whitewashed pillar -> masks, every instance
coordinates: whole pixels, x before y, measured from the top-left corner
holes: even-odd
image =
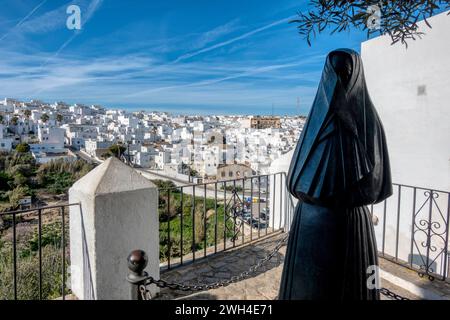
[[[127,258],[131,251],[138,248],[143,250],[147,253],[149,260],[146,271],[155,278],[159,280],[159,231],[158,208],[158,192],[156,186],[137,172],[114,157],[111,157],[74,184],[69,191],[69,202],[82,204],[70,207],[70,247],[71,269],[71,288],[74,295],[79,299],[85,300],[122,299],[131,299],[130,285],[125,278],[128,273]]]
[[[292,220],[295,213],[295,207],[297,203],[297,200],[289,194],[286,185],[286,178],[293,155],[294,149],[289,152],[284,154],[274,161],[272,163],[269,170],[272,175],[270,177],[270,215],[271,219],[269,223],[270,227],[274,226],[274,229],[283,229],[286,231],[290,230]],[[284,175],[278,174],[276,173],[284,173]]]

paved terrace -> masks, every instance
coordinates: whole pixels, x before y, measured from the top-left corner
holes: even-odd
[[[256,242],[213,255],[190,264],[166,271],[161,274],[161,278],[167,281],[192,285],[209,284],[236,276],[247,270],[251,266],[271,252],[276,245],[283,237],[284,233],[276,233]],[[273,300],[277,298],[286,247],[284,246],[277,254],[256,273],[245,279],[220,288],[199,292],[186,292],[167,289],[162,289],[157,299],[178,299],[211,300],[227,299],[242,300]],[[386,288],[400,295],[413,300],[436,299],[450,299],[450,284],[437,280],[431,282],[427,279],[419,278],[416,272],[380,258],[382,273],[381,285]],[[382,295],[382,300],[389,300],[388,298]],[[395,284],[385,279],[391,279]]]

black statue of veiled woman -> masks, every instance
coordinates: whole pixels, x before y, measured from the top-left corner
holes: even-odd
[[[299,199],[290,233],[278,299],[379,300],[379,291],[367,286],[368,277],[373,275],[373,270],[368,273],[368,267],[378,265],[377,249],[371,215],[366,205],[377,203],[389,197],[392,193],[389,159],[383,127],[369,96],[365,81],[361,57],[357,52],[347,49],[341,49],[331,52],[327,57],[323,73],[313,105],[299,140],[290,166],[287,183],[290,193]]]

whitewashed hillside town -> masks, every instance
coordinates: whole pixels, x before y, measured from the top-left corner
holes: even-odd
[[[63,102],[48,103],[34,100],[27,102],[6,98],[0,101],[0,151],[10,151],[20,143],[28,143],[35,161],[42,163],[61,158],[71,160],[80,157],[93,162],[101,162],[111,155],[110,148],[114,145],[120,145],[122,157],[134,167],[157,171],[168,176],[182,178],[191,177],[201,181],[231,179],[246,175],[267,174],[271,163],[294,148],[305,121],[305,117],[215,116],[175,116],[162,112],[132,112],[124,110],[110,110],[96,105],[88,106],[80,104],[69,105]]]

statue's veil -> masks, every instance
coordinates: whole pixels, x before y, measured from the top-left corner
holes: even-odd
[[[392,187],[388,153],[383,126],[369,96],[365,81],[361,57],[357,52],[347,49],[339,49],[328,55],[316,96],[306,123],[300,137],[290,166],[287,183],[291,193],[298,198],[310,203],[325,205],[352,207],[380,202],[392,194]],[[330,56],[336,52],[347,55],[351,62],[352,67],[350,76],[346,84],[341,80],[331,62]]]

